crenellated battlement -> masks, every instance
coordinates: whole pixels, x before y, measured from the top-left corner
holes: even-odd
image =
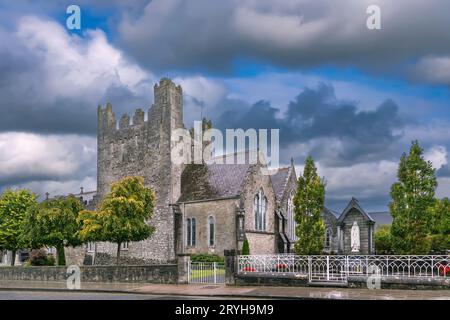
[[[107,103],[106,107],[103,109],[101,105],[98,106],[98,127],[99,133],[104,132],[113,132],[121,130],[128,129],[135,126],[140,127],[146,123],[145,118],[145,112],[141,109],[136,109],[134,114],[132,118],[126,113],[122,115],[120,119],[117,121],[111,105],[110,103]]]

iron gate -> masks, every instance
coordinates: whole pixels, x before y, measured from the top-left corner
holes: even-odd
[[[212,262],[190,262],[189,266],[188,279],[188,283],[209,284],[221,284],[225,283],[225,267],[224,263]]]

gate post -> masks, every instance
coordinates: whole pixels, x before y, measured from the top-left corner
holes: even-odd
[[[236,280],[235,277],[236,272],[237,268],[236,266],[237,262],[236,256],[237,256],[236,250],[224,250],[225,262],[225,284],[228,285],[235,285]]]
[[[182,254],[178,254],[177,258],[178,270],[178,279],[177,283],[180,284],[185,284],[189,283],[189,277],[190,259],[190,255],[185,253],[180,253]]]
[[[330,269],[329,261],[329,257],[327,254],[326,258],[327,268],[326,278],[327,276],[327,281],[331,280],[330,279],[330,273],[329,275],[330,271],[329,273]]]

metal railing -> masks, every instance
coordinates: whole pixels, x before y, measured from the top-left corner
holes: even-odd
[[[190,262],[189,267],[188,278],[188,282],[191,283],[214,284],[225,283],[225,267],[224,263],[212,262]]]
[[[382,276],[391,277],[419,277],[442,278],[450,278],[450,255],[363,255],[359,256],[353,255],[332,255],[310,256],[302,256],[290,254],[280,254],[278,255],[251,255],[238,257],[238,273],[243,274],[257,272],[257,273],[286,274],[299,274],[308,275],[310,281],[318,280],[321,281],[345,281],[349,275],[369,275],[374,273],[374,270]]]

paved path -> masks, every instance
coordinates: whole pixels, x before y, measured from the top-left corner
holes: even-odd
[[[154,295],[144,294],[122,293],[89,292],[65,292],[43,291],[29,291],[21,290],[17,291],[11,290],[0,291],[0,300],[179,300],[194,299],[196,300],[211,299],[210,297],[203,297],[199,296],[193,297],[188,296]]]
[[[213,297],[244,297],[248,298],[309,299],[333,299],[372,300],[376,299],[389,300],[420,300],[429,299],[450,300],[450,290],[406,290],[384,289],[376,290],[360,289],[309,287],[285,287],[253,286],[243,287],[212,285],[175,285],[131,283],[81,283],[81,290],[85,292],[124,293],[140,294],[163,295],[196,297],[194,296]],[[28,290],[67,291],[65,282],[43,281],[0,281],[0,291],[17,289]]]

